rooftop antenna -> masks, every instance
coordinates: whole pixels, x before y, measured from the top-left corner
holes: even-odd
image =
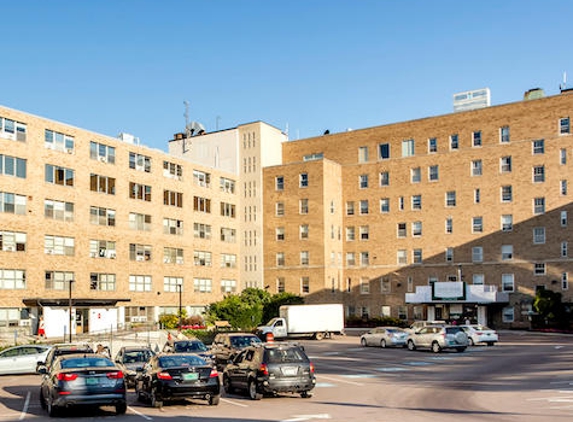
[[[566,72],[563,72],[563,81],[561,85],[560,83],[560,89],[561,91],[565,91],[567,89],[566,85],[567,81],[567,77]]]

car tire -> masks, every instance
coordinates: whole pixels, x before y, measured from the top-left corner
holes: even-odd
[[[235,390],[233,386],[232,385],[230,378],[228,376],[224,375],[223,378],[223,383],[224,391],[228,394],[233,394]]]
[[[42,389],[40,389],[40,404],[41,408],[45,410],[46,408],[46,403],[45,399],[43,395]]]
[[[381,348],[386,348],[387,344],[386,346],[386,340],[384,339],[382,339],[380,345]]]
[[[255,380],[250,380],[248,386],[249,397],[253,400],[261,400],[263,396],[263,394],[259,392],[257,388],[257,384]]]
[[[365,338],[362,338],[361,341],[361,345],[362,347],[366,347],[367,346],[367,342]]]
[[[316,332],[318,333],[315,333],[315,340],[319,341],[323,340],[325,336],[324,333],[320,332]]]
[[[211,406],[215,406],[219,404],[220,400],[220,395],[211,395],[208,400],[208,404]]]
[[[304,391],[300,393],[301,397],[304,398],[311,398],[313,395],[314,394],[310,391]]]
[[[127,405],[124,401],[123,403],[117,404],[115,407],[117,416],[118,415],[122,415],[126,413],[127,409]]]
[[[437,353],[441,352],[442,349],[441,348],[438,342],[434,341],[431,346],[431,348],[432,352]]]
[[[57,417],[59,414],[59,410],[57,406],[53,406],[53,405],[51,400],[46,400],[46,407],[49,417]]]
[[[466,347],[459,347],[455,349],[457,350],[456,351],[460,353],[465,351],[466,349]]]
[[[494,346],[495,342],[489,342],[488,341],[487,346],[492,347],[490,346]]]
[[[150,403],[151,401],[151,406],[155,408],[159,408],[163,407],[163,401],[159,395],[158,394],[156,389],[154,387],[151,392]]]
[[[414,340],[408,340],[407,345],[408,350],[412,351],[416,350],[416,347],[413,341]]]
[[[469,347],[470,346],[475,346],[475,344],[473,338],[469,337],[468,340]]]

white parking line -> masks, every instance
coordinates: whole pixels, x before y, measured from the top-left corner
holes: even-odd
[[[24,406],[20,415],[19,420],[23,420],[26,416],[28,410],[30,399],[31,393],[29,392],[28,391],[26,397],[25,401]]]
[[[220,400],[227,403],[237,406],[242,407],[248,407],[250,406],[242,403],[236,402],[235,401],[223,398],[220,399]]]
[[[325,379],[333,381],[345,383],[357,386],[362,386],[365,384],[340,379],[329,377],[322,375],[320,375],[320,379]]]
[[[145,415],[140,412],[129,406],[128,405],[128,409],[135,414],[145,419],[146,420],[153,420],[153,418],[149,416]]]

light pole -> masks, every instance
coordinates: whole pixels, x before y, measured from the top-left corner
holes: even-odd
[[[73,321],[72,310],[72,284],[75,280],[69,280],[69,341],[71,344],[72,340],[72,325]]]
[[[182,323],[182,285],[183,284],[179,283],[177,285],[179,297],[179,316],[178,327],[179,331],[181,331]]]

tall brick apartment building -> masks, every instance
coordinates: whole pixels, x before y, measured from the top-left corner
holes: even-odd
[[[239,267],[241,213],[236,173],[220,170],[140,145],[134,137],[125,135],[117,139],[0,106],[0,330],[27,325],[34,332],[40,314],[44,317],[47,337],[61,336],[69,331],[70,311],[72,315],[72,332],[94,332],[141,321],[154,322],[161,313],[176,313],[180,303],[192,314],[201,312],[206,304],[220,300],[225,293],[241,291]]]
[[[564,302],[572,302],[568,279],[573,272],[573,260],[568,249],[573,239],[570,218],[572,214],[570,182],[573,178],[573,137],[570,132],[573,112],[573,92],[564,90],[558,95],[468,111],[283,143],[282,164],[264,169],[265,283],[274,291],[289,291],[306,295],[310,302],[344,302],[348,314],[360,317],[391,316],[406,319],[470,319],[500,327],[528,327],[535,290],[543,288],[562,292]]]

